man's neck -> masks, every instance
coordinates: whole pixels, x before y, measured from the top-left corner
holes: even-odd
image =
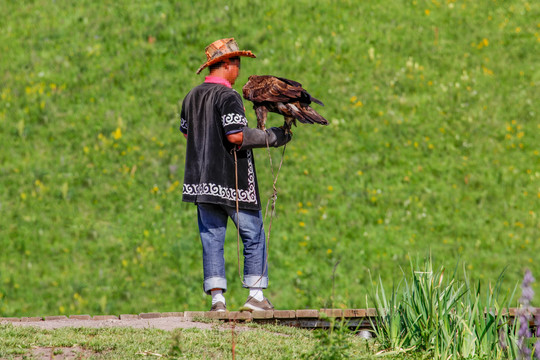
[[[231,78],[231,70],[223,66],[211,71],[210,70],[209,76],[222,78],[229,82],[232,85],[234,85],[234,79]]]
[[[216,76],[212,74],[211,74],[205,78],[205,83],[209,83],[220,84],[230,88],[232,88],[232,86],[230,82],[225,78],[224,77]]]

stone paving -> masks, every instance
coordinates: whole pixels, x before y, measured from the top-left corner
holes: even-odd
[[[31,317],[0,317],[0,323],[7,322],[22,326],[26,325],[47,328],[54,328],[64,326],[86,326],[90,327],[111,326],[156,327],[163,328],[190,327],[189,323],[202,323],[206,320],[219,320],[226,322],[244,323],[243,322],[269,323],[307,328],[326,328],[330,326],[332,318],[339,319],[343,318],[348,322],[348,326],[360,329],[371,329],[377,314],[374,308],[366,309],[319,309],[256,311],[232,311],[220,312],[198,311],[170,312],[161,313],[157,312],[134,314],[108,315],[83,315]],[[515,317],[517,309],[512,308],[508,310],[511,317]],[[532,311],[540,316],[540,308],[536,308]]]
[[[158,319],[174,318],[177,322],[204,321],[204,319],[215,320],[221,320],[225,322],[244,322],[273,323],[308,328],[329,327],[330,318],[346,318],[352,326],[360,325],[365,328],[371,327],[370,318],[376,317],[376,309],[323,309],[317,310],[313,309],[291,310],[251,311],[231,311],[221,312],[199,311],[171,312],[159,313],[159,312],[132,314],[110,315],[71,315],[35,317],[0,317],[0,322],[9,322],[22,325],[26,324],[33,325],[48,322],[64,323],[77,321],[81,325],[88,325],[90,321],[100,322],[109,321],[110,324],[124,321]]]

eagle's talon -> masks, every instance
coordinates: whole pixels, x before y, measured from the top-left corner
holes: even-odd
[[[285,135],[289,135],[290,133],[292,136],[291,126],[287,122],[283,122],[285,123],[281,126],[279,128],[283,130],[285,134]]]

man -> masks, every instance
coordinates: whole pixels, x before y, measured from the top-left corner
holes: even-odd
[[[216,40],[205,49],[207,60],[198,70],[197,75],[208,66],[210,71],[203,84],[189,91],[182,104],[180,128],[187,140],[187,145],[183,191],[183,201],[196,203],[198,212],[198,222],[203,251],[204,291],[213,297],[211,311],[226,311],[225,293],[227,289],[225,273],[224,243],[227,224],[229,216],[238,227],[244,246],[244,271],[243,286],[250,289],[244,308],[255,310],[273,310],[273,305],[262,294],[268,283],[265,237],[252,148],[271,146],[277,147],[285,144],[292,138],[280,128],[272,128],[265,131],[248,127],[241,97],[232,87],[238,77],[240,69],[240,57],[256,57],[251,51],[240,51],[234,38]],[[236,205],[237,200],[239,209],[237,217]],[[235,151],[237,160],[235,166]]]

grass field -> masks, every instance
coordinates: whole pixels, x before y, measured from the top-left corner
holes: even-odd
[[[88,313],[101,314],[206,310],[210,304],[202,289],[202,262],[194,205],[181,203],[185,142],[179,131],[178,101],[204,78],[194,73],[204,60],[204,46],[219,38],[235,36],[241,48],[253,50],[258,59],[245,59],[235,89],[240,90],[250,74],[274,74],[299,81],[326,105],[316,109],[331,122],[327,127],[299,125],[287,150],[278,183],[277,211],[270,238],[270,287],[265,293],[279,309],[334,307],[363,307],[372,285],[369,274],[390,286],[412,260],[432,254],[434,265],[465,268],[469,276],[487,286],[505,270],[505,285],[511,292],[527,267],[540,278],[540,155],[539,86],[540,4],[521,0],[345,1],[236,1],[228,3],[209,1],[93,1],[1,1],[0,7],[0,317]],[[229,309],[238,309],[247,297],[237,273],[236,232],[230,227],[226,248]],[[267,152],[263,148],[255,152],[261,197],[270,196],[272,181]],[[249,124],[255,126],[255,115],[246,101]],[[272,150],[274,165],[280,160],[280,150]],[[269,120],[270,125],[282,124],[276,115]]]
[[[232,359],[233,350],[236,359],[328,359],[317,345],[319,338],[316,333],[306,330],[277,326],[261,326],[255,325],[236,327],[233,333],[230,326],[221,326],[215,323],[212,330],[178,329],[172,332],[155,329],[110,328],[106,329],[78,328],[66,328],[54,330],[39,330],[8,325],[0,325],[0,355],[3,359],[34,355],[32,358],[67,358],[86,359],[90,358],[109,359],[165,358],[170,359]],[[339,342],[327,341],[331,347],[344,346],[337,352],[359,359],[372,359],[374,343],[348,333],[339,336]],[[39,354],[52,354],[48,357],[37,357]],[[412,357],[401,357],[401,359],[415,359]],[[335,356],[331,359],[345,358]]]

